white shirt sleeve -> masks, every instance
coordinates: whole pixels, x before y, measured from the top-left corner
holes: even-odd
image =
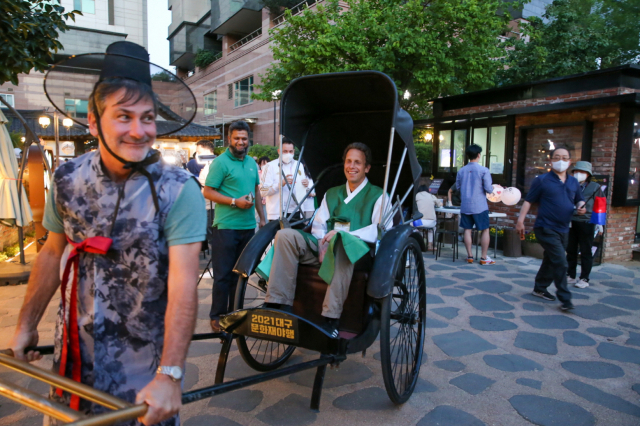
[[[377,226],[380,220],[381,208],[383,200],[383,196],[380,196],[376,202],[373,210],[371,220],[372,224],[363,228],[349,232],[353,235],[367,242],[372,243],[377,242],[378,232]],[[385,230],[391,228],[393,223],[393,219],[391,216],[387,221],[385,225]],[[388,200],[388,197],[386,197],[386,205],[384,210],[389,210],[390,208]]]
[[[326,235],[327,231],[327,227],[326,223],[330,216],[326,199],[326,194],[317,212],[313,222],[311,232],[313,236],[320,240]]]
[[[263,183],[260,188],[260,190],[262,197],[265,197],[273,195],[279,192],[279,181],[277,173],[279,169],[278,167],[269,167],[273,164],[270,163],[265,166],[266,170],[264,173],[265,177]]]

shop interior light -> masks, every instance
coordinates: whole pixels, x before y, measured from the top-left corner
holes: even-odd
[[[431,141],[433,137],[433,134],[431,133],[426,133],[424,137],[426,141]]]

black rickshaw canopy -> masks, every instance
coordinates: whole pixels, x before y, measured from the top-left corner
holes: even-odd
[[[409,114],[399,107],[396,85],[386,74],[376,71],[356,71],[306,76],[292,81],[282,95],[281,108],[281,134],[291,140],[299,150],[305,145],[303,159],[314,182],[327,167],[342,163],[343,150],[352,142],[362,142],[369,146],[373,154],[373,163],[367,179],[373,184],[384,188],[385,172],[391,139],[391,129],[394,128],[394,140],[391,155],[388,194],[391,190],[405,149],[407,153],[402,167],[393,201],[404,195],[412,184],[415,195],[422,170],[417,160],[413,143],[413,121]],[[346,183],[346,179],[341,167],[337,167],[319,182],[316,188],[317,200],[321,201],[327,189]],[[414,207],[414,197],[406,197],[404,207]]]

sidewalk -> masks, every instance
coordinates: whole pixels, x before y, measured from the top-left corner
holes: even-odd
[[[33,263],[37,255],[37,246],[36,248],[37,241],[34,240],[33,244],[29,245],[25,250],[25,263],[24,265],[20,263],[20,255],[16,256],[13,260],[0,262],[0,286],[9,285],[15,285],[27,282],[30,274]]]
[[[439,425],[443,426],[486,425],[521,426],[534,424],[546,426],[599,425],[638,426],[640,420],[640,263],[632,262],[622,265],[608,264],[594,268],[591,286],[585,289],[571,288],[576,308],[572,313],[561,313],[558,302],[548,302],[530,295],[540,260],[528,258],[498,258],[496,265],[486,266],[453,261],[446,254],[436,262],[430,253],[425,258],[427,272],[428,312],[424,362],[416,391],[410,400],[401,407],[393,406],[386,395],[381,374],[379,344],[375,343],[364,356],[353,354],[336,370],[328,370],[319,413],[308,410],[314,372],[299,373],[184,406],[181,415],[184,426],[291,425]],[[185,391],[212,384],[220,347],[219,342],[204,341],[191,344],[186,372]],[[4,347],[11,335],[25,286],[0,287],[0,347]],[[5,400],[0,400],[0,425],[39,425],[42,417]],[[208,312],[211,300],[211,279],[206,277],[200,285],[197,332],[209,332]],[[243,361],[234,345],[227,368],[226,380],[255,374]],[[40,329],[41,344],[52,343],[57,298],[47,310]],[[10,372],[0,372],[0,377],[45,393],[46,387]],[[317,359],[317,353],[297,349],[289,363]],[[50,365],[50,356],[40,364]]]

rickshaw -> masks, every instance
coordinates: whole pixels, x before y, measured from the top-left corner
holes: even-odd
[[[415,204],[417,182],[421,173],[413,145],[411,116],[399,107],[396,86],[387,75],[375,71],[359,71],[306,76],[294,80],[282,94],[280,148],[284,136],[294,142],[315,184],[304,198],[297,200],[294,195],[281,199],[281,212],[288,212],[291,201],[296,206],[291,214],[280,214],[280,220],[270,222],[259,230],[246,246],[234,268],[239,277],[235,297],[235,311],[221,317],[221,333],[195,334],[193,340],[219,338],[223,343],[219,356],[214,385],[182,394],[184,404],[309,369],[316,369],[310,404],[311,410],[318,410],[327,365],[338,366],[349,354],[364,353],[379,337],[382,374],[387,394],[393,403],[402,404],[410,398],[416,386],[422,361],[426,322],[426,281],[422,252],[427,251],[423,238],[409,223],[421,217]],[[356,264],[340,322],[338,338],[332,338],[319,324],[322,301],[328,285],[318,275],[318,268],[302,265],[298,269],[296,293],[292,312],[264,307],[264,299],[269,283],[255,272],[272,245],[277,231],[286,228],[308,229],[314,218],[294,220],[307,195],[314,191],[319,201],[330,187],[346,184],[341,158],[345,146],[356,141],[365,143],[373,150],[374,160],[367,178],[375,185],[381,186],[389,200],[381,215],[377,240]],[[73,421],[75,425],[106,425],[140,416],[147,406],[134,406],[111,396],[4,355],[0,355],[0,364],[77,394],[114,410],[105,414],[87,417],[17,386],[0,381],[0,394],[64,421]],[[234,340],[245,363],[260,373],[224,383],[225,367]],[[318,359],[284,366],[296,347],[318,352]],[[381,225],[391,218],[395,226],[387,230]],[[49,347],[37,349],[51,354]],[[299,176],[296,170],[291,188]],[[280,161],[280,179],[284,178]]]

